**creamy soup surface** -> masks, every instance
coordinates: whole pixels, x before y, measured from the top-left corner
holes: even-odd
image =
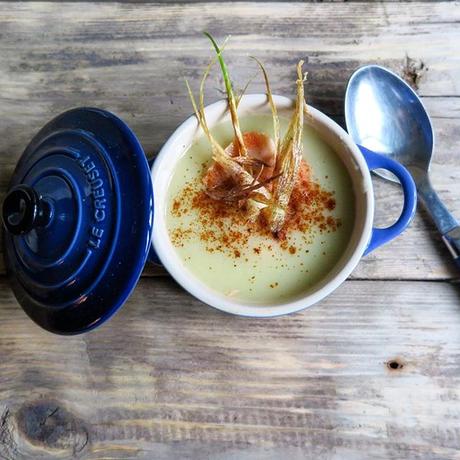
[[[225,206],[221,202],[210,211],[205,206],[212,199],[206,197],[201,179],[211,160],[211,150],[207,138],[203,136],[197,139],[178,161],[169,184],[166,221],[170,238],[184,265],[193,275],[211,288],[225,295],[249,304],[274,304],[291,300],[307,293],[333,269],[346,249],[353,228],[355,212],[352,182],[346,169],[338,156],[316,133],[311,127],[305,126],[303,133],[304,158],[309,166],[312,186],[305,201],[301,203],[304,219],[301,229],[287,230],[281,239],[255,231],[253,225],[226,215],[226,209],[220,217],[218,207]],[[270,115],[249,115],[240,117],[242,131],[258,131],[273,136],[272,119]],[[224,122],[213,128],[212,133],[222,146],[228,145],[233,139],[233,130],[230,122]],[[288,125],[288,118],[280,118],[282,137]]]

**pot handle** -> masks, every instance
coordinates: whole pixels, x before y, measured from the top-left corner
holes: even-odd
[[[406,168],[399,163],[386,156],[375,153],[362,146],[358,145],[367,163],[369,170],[380,169],[385,169],[391,172],[398,178],[403,189],[404,199],[404,203],[401,215],[394,224],[386,228],[373,228],[371,237],[367,248],[363,254],[366,255],[380,246],[388,242],[396,237],[406,229],[413,217],[416,209],[417,197],[416,187],[412,177]]]

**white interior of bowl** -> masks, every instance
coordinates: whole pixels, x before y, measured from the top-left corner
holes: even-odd
[[[333,148],[346,167],[353,183],[355,199],[355,222],[351,238],[345,252],[332,270],[312,289],[303,295],[297,296],[288,302],[269,304],[245,303],[229,297],[211,288],[195,277],[185,266],[170,240],[166,223],[166,207],[169,183],[177,163],[196,137],[203,134],[198,125],[196,118],[192,116],[179,126],[162,148],[152,167],[152,176],[154,192],[154,222],[152,240],[155,250],[164,266],[177,282],[197,298],[209,305],[230,313],[247,316],[273,316],[285,314],[303,309],[319,301],[333,291],[348,277],[359,261],[367,245],[371,233],[374,210],[374,203],[371,178],[365,161],[359,150],[345,131],[327,116],[312,107],[308,106],[308,112],[304,122],[313,127],[322,139]],[[252,94],[243,96],[238,109],[240,115],[255,113],[271,113],[265,94]],[[210,127],[230,119],[226,100],[222,100],[206,107],[206,119]],[[292,112],[293,100],[281,96],[273,96],[280,114]]]

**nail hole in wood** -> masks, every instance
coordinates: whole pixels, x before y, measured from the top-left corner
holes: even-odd
[[[404,365],[396,360],[391,360],[387,362],[387,367],[391,370],[398,370],[403,368],[404,366]]]

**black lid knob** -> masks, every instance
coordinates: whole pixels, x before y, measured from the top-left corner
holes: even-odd
[[[34,189],[26,185],[19,185],[10,190],[3,203],[2,212],[3,223],[7,231],[15,235],[24,234],[30,232],[33,228],[46,226],[50,220],[51,212],[51,208],[48,202],[40,197]]]

